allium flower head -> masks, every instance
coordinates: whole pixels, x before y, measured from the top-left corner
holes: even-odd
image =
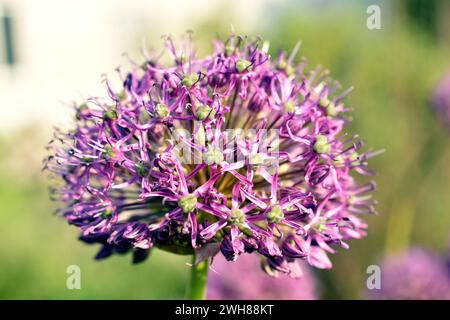
[[[368,291],[368,297],[374,299],[396,299],[419,300],[442,299],[450,299],[450,275],[446,267],[445,261],[433,253],[419,248],[414,248],[400,254],[387,258],[381,265],[381,289]]]
[[[314,300],[319,298],[316,280],[309,267],[305,265],[306,261],[301,264],[303,274],[301,279],[293,279],[285,275],[276,278],[268,277],[259,269],[259,258],[252,254],[244,254],[234,263],[230,264],[222,257],[218,257],[213,260],[212,269],[216,272],[211,272],[208,278],[207,293],[207,298],[215,300],[271,300],[275,299],[290,300]]]
[[[365,236],[366,225],[358,216],[375,212],[370,193],[374,188],[374,182],[356,183],[354,174],[370,175],[366,161],[375,152],[360,152],[362,142],[344,132],[347,110],[342,100],[349,90],[335,95],[338,85],[327,80],[327,72],[320,72],[320,68],[305,73],[306,63],[294,64],[295,50],[288,58],[284,52],[272,60],[267,52],[267,43],[231,35],[225,42],[214,41],[212,55],[198,59],[189,36],[178,48],[170,38],[165,41],[167,52],[173,62],[163,65],[161,57],[147,55],[144,64],[138,64],[122,78],[123,86],[115,89],[106,80],[107,99],[91,98],[76,107],[75,127],[69,132],[56,131],[46,167],[62,179],[62,184],[54,188],[54,195],[66,205],[59,211],[69,223],[80,228],[82,241],[103,244],[96,258],[104,258],[116,252],[134,251],[135,261],[142,261],[153,246],[181,254],[195,254],[200,258],[211,257],[220,252],[228,261],[235,261],[243,252],[254,253],[264,258],[264,269],[271,274],[286,273],[293,277],[298,276],[297,260],[304,260],[316,268],[332,268],[327,253],[335,253],[335,246],[348,247],[346,240]]]

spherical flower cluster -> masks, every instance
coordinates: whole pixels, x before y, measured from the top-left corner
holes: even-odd
[[[117,90],[106,80],[108,99],[91,98],[76,107],[76,122],[73,130],[66,132],[57,130],[50,146],[52,153],[45,166],[63,181],[53,188],[54,196],[66,204],[59,212],[71,224],[81,228],[81,240],[103,245],[96,258],[103,258],[115,253],[134,251],[134,261],[143,261],[153,246],[180,254],[195,254],[201,259],[211,257],[220,252],[231,262],[244,252],[257,254],[264,258],[264,269],[270,274],[286,273],[293,277],[299,276],[298,260],[305,260],[316,268],[332,268],[327,253],[334,253],[336,245],[347,248],[347,239],[364,237],[366,225],[358,216],[375,212],[370,193],[374,188],[374,182],[357,183],[353,174],[371,175],[366,160],[376,152],[360,152],[361,140],[344,132],[347,110],[342,101],[349,90],[334,95],[339,84],[327,80],[328,74],[317,69],[305,73],[305,62],[293,63],[296,50],[289,56],[282,52],[273,60],[268,56],[267,43],[232,35],[225,41],[214,41],[212,55],[197,59],[190,37],[178,48],[169,37],[165,42],[171,63],[164,64],[161,56],[145,54],[147,60],[122,77],[123,87]]]
[[[222,257],[218,256],[213,260],[212,269],[208,278],[207,291],[207,298],[214,300],[314,300],[318,299],[318,290],[316,280],[309,267],[305,265],[301,265],[303,274],[300,280],[293,279],[285,275],[281,275],[277,278],[267,277],[259,268],[259,260],[256,255],[244,254],[234,263],[230,264]]]
[[[371,290],[367,292],[367,297],[371,299],[386,299],[390,300],[394,299],[413,300],[450,299],[450,275],[446,267],[445,261],[433,253],[419,248],[413,248],[400,254],[389,257],[381,263],[381,288],[378,290]]]

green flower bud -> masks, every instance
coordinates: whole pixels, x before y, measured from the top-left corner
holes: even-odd
[[[328,98],[329,97],[324,97],[320,99],[319,103],[321,107],[327,107],[329,105],[330,101]]]
[[[241,224],[243,223],[245,218],[245,214],[239,209],[232,209],[231,212],[231,217],[229,218],[229,222],[235,224]]]
[[[275,205],[267,214],[267,220],[272,223],[279,223],[284,217],[283,211],[279,205]]]
[[[251,62],[247,60],[243,59],[238,59],[236,62],[236,70],[240,73],[241,73],[246,70],[251,66]]]
[[[295,69],[296,68],[292,67],[289,63],[284,70],[287,76],[290,76],[295,73]]]
[[[314,229],[319,232],[324,232],[327,228],[327,224],[326,226],[327,220],[325,218],[321,217],[319,217],[316,223],[314,223],[313,227],[312,225],[313,229]]]
[[[101,214],[101,218],[105,219],[109,218],[113,214],[112,210],[107,208],[107,209],[104,210]]]
[[[88,164],[92,162],[93,160],[93,158],[88,157],[84,156],[79,159],[83,162],[83,163]]]
[[[333,160],[336,164],[340,164],[339,165],[344,163],[344,158],[340,155],[336,156]]]
[[[153,66],[154,64],[154,62],[150,60],[146,60],[148,61],[143,62],[140,67],[141,67],[142,70],[147,71],[148,67],[148,65]]]
[[[205,131],[203,126],[200,126],[198,129],[197,133],[195,135],[195,141],[193,141],[197,144],[201,144],[199,145],[205,146],[206,142],[206,136]]]
[[[284,111],[287,112],[291,113],[295,111],[295,105],[294,101],[291,100],[287,101],[284,105]]]
[[[104,154],[110,158],[113,158],[115,155],[115,153],[111,146],[111,145],[108,144],[104,146],[105,152],[104,150]]]
[[[210,146],[208,149],[208,151],[204,153],[204,159],[207,164],[220,164],[224,159],[224,157],[221,151]]]
[[[334,103],[327,98],[329,97],[324,97],[322,98],[321,98],[319,103],[321,107],[325,108],[325,109],[327,116],[333,117],[337,115],[338,113],[336,109],[336,107]]]
[[[168,108],[165,104],[159,103],[158,103],[155,108],[156,113],[158,117],[164,118],[169,116],[170,114],[170,112]]]
[[[178,202],[178,204],[182,209],[184,213],[188,213],[194,210],[195,206],[197,202],[197,198],[192,194],[188,194],[180,198],[180,199]]]
[[[332,101],[331,104],[330,102],[326,108],[326,112],[328,116],[332,117],[337,115],[338,114],[338,110],[337,112],[336,107],[334,103]]]
[[[215,115],[215,110],[212,109],[212,108],[207,105],[204,105],[202,104],[197,107],[196,114],[197,118],[201,121],[205,120],[208,116],[211,119],[213,119]]]
[[[136,165],[135,163],[135,169],[137,173],[140,177],[145,177],[148,173],[148,169],[145,165],[141,163],[137,163]]]
[[[351,160],[351,164],[352,166],[356,166],[360,165],[360,160],[359,156],[357,152],[353,152],[349,157],[350,162]]]
[[[255,154],[251,154],[249,158],[249,163],[252,165],[260,165],[264,164],[264,156],[261,154],[257,153]]]
[[[316,140],[313,147],[314,151],[320,154],[329,153],[331,148],[331,147],[326,136],[322,135],[318,135],[316,138]]]
[[[295,70],[290,64],[287,64],[286,60],[282,59],[284,60],[279,61],[279,62],[276,67],[279,70],[284,71],[287,76],[294,74]]]
[[[113,120],[117,119],[117,111],[115,109],[111,108],[110,110],[104,112],[104,118],[109,120]]]
[[[225,54],[227,57],[231,56],[234,52],[235,51],[235,47],[230,45],[229,45],[225,47]]]
[[[284,70],[286,68],[287,64],[286,60],[284,59],[283,59],[279,61],[276,67],[279,70]]]
[[[197,82],[199,78],[198,74],[187,74],[189,75],[184,75],[181,81],[182,85],[186,87],[190,88]]]
[[[315,229],[319,232],[324,232],[326,230],[326,226],[323,224],[320,223],[315,225]]]

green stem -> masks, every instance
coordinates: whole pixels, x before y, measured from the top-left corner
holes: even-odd
[[[209,264],[208,258],[196,264],[195,263],[195,255],[194,255],[192,268],[191,270],[190,281],[187,287],[186,298],[190,300],[204,300],[206,296],[206,290],[207,276]]]

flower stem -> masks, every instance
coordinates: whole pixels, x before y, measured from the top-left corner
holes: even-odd
[[[196,264],[195,263],[195,255],[194,255],[192,267],[190,277],[190,281],[187,287],[186,298],[190,300],[204,300],[206,297],[206,290],[207,276],[209,264],[208,258]]]

